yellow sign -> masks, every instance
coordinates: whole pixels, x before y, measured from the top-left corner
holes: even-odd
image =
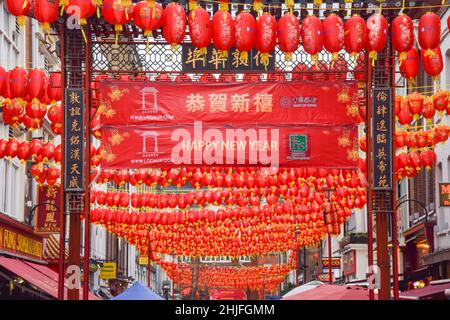
[[[139,265],[148,265],[148,257],[146,256],[139,256]]]
[[[17,232],[14,230],[6,227],[0,226],[0,250],[26,255],[35,258],[42,259],[43,251],[43,243],[36,238],[36,240],[26,235],[19,231]]]
[[[115,262],[104,262],[100,269],[100,279],[107,280],[112,279],[116,279],[116,271],[117,267]]]

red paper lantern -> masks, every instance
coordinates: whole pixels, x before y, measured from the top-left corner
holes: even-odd
[[[388,29],[389,25],[388,22],[384,16],[380,14],[374,14],[367,19],[368,36],[367,43],[367,48],[369,52],[369,58],[374,62],[377,58],[378,53],[384,50],[387,42],[388,33]]]
[[[28,96],[32,99],[34,103],[38,102],[38,100],[42,98],[45,92],[44,89],[45,89],[45,85],[46,77],[45,72],[41,69],[33,69],[29,72],[28,76],[27,89]]]
[[[352,56],[356,58],[359,53],[364,49],[365,49],[368,35],[368,31],[367,26],[365,20],[361,16],[357,15],[353,15],[353,16],[349,18],[346,22],[344,27],[345,33],[344,43],[346,51]]]
[[[28,76],[27,71],[22,68],[18,67],[15,68],[9,72],[8,81],[10,93],[10,98],[17,98],[20,100],[19,101],[25,98],[27,90],[27,78]]]
[[[17,157],[22,163],[23,163],[28,160],[30,151],[29,143],[28,141],[24,141],[18,146]]]
[[[58,101],[61,101],[62,97],[62,77],[61,72],[54,72],[50,74],[48,81],[47,92],[47,96],[51,101],[52,104],[54,104]]]
[[[413,118],[413,116],[410,111],[410,109],[407,103],[406,99],[404,99],[402,105],[401,105],[399,113],[397,114],[397,118],[400,124],[403,125],[408,125],[412,122]]]
[[[438,47],[434,49],[430,49],[433,51],[433,54],[427,54],[425,50],[421,50],[421,54],[423,65],[425,72],[435,80],[437,80],[439,76],[443,69],[443,60],[442,53],[440,47]]]
[[[424,97],[420,94],[416,92],[413,93],[408,95],[407,99],[410,111],[414,116],[415,119],[417,120],[420,114],[422,113],[424,101]]]
[[[137,3],[134,8],[134,14],[133,19],[137,27],[138,27],[144,31],[144,36],[149,37],[152,35],[152,31],[161,27],[162,23],[162,16],[163,8],[161,4],[153,2],[150,3],[146,0],[144,0]]]
[[[318,61],[318,53],[323,49],[324,39],[324,30],[323,25],[320,19],[315,16],[311,15],[305,18],[302,23],[301,30],[301,34],[302,44],[305,51],[310,54],[313,61]]]
[[[256,24],[256,48],[261,54],[260,62],[265,66],[266,70],[269,63],[269,57],[270,53],[274,50],[276,42],[277,36],[277,22],[274,16],[266,12],[258,17]]]
[[[34,0],[34,8],[33,6],[35,18],[41,23],[42,30],[46,33],[50,33],[51,24],[56,22],[59,14],[59,1],[55,0]]]
[[[419,55],[416,49],[414,48],[413,48],[407,52],[407,54],[406,58],[400,65],[400,70],[402,74],[407,80],[410,85],[414,84],[419,71]]]
[[[422,112],[422,116],[427,119],[431,119],[435,116],[436,112],[436,110],[434,106],[433,99],[431,98],[427,98],[424,103],[424,106]]]
[[[425,55],[433,55],[434,53],[432,49],[436,48],[440,45],[441,25],[440,17],[436,14],[432,12],[428,12],[421,17],[419,21],[418,32],[418,38],[421,48],[425,51]]]
[[[212,35],[212,25],[209,14],[206,10],[200,7],[199,7],[189,12],[188,21],[189,33],[191,40],[192,44],[199,49],[200,55],[205,56],[207,52],[207,46],[211,43]]]
[[[38,101],[37,101],[33,103],[27,103],[26,107],[25,108],[26,115],[33,119],[34,118],[38,118],[36,119],[43,118],[46,114],[47,110],[47,106],[43,104]]]
[[[439,113],[439,116],[442,117],[442,113],[447,110],[447,109],[449,105],[449,92],[447,91],[439,91],[432,96],[434,107]]]
[[[256,22],[254,17],[248,12],[242,11],[236,17],[234,22],[235,36],[235,46],[238,51],[240,51],[240,58],[243,62],[248,63],[248,51],[252,50],[255,45],[256,33]]]
[[[106,22],[110,24],[114,25],[116,36],[116,45],[118,41],[118,37],[119,33],[123,31],[123,24],[127,23],[131,20],[133,12],[133,4],[131,1],[115,0],[104,0],[101,8],[103,17]]]
[[[292,53],[296,51],[299,45],[300,41],[300,22],[291,12],[287,12],[279,19],[277,33],[278,37],[278,44],[281,50],[285,55],[285,60],[290,61],[292,57]]]
[[[19,145],[19,143],[17,139],[13,138],[8,141],[5,148],[5,157],[13,158],[16,157],[18,151]]]
[[[212,21],[212,29],[213,43],[216,49],[220,51],[222,57],[228,57],[228,50],[233,46],[234,42],[234,37],[235,33],[234,28],[234,24],[231,13],[227,11],[219,10],[214,15]]]
[[[324,46],[326,50],[332,54],[332,59],[337,61],[339,51],[341,51],[344,45],[345,39],[344,23],[340,17],[333,13],[326,17],[323,22],[324,38]]]
[[[4,68],[0,66],[0,96],[4,96],[4,94],[8,85],[8,73]]]
[[[393,47],[399,54],[399,61],[402,62],[406,59],[407,53],[413,47],[414,43],[414,35],[413,22],[411,18],[405,14],[401,14],[393,20],[391,28],[392,43]]]
[[[163,13],[163,17],[162,26],[163,36],[165,39],[172,47],[174,50],[183,40],[185,35],[186,29],[186,14],[184,8],[177,3],[171,3],[165,7]]]
[[[427,170],[430,170],[432,166],[433,166],[436,159],[436,155],[434,151],[430,150],[425,150],[420,153],[420,157],[423,167],[424,165]]]
[[[26,17],[29,13],[31,9],[31,0],[6,0],[6,5],[9,12],[13,15],[17,17],[17,21],[18,25],[22,27],[26,25]]]

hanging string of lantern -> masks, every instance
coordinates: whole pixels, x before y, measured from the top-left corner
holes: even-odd
[[[331,13],[322,22],[318,17],[311,15],[300,21],[292,14],[292,3],[286,2],[289,10],[278,21],[270,14],[265,12],[256,19],[247,11],[239,12],[234,20],[228,10],[228,2],[220,1],[220,8],[211,19],[208,12],[195,1],[189,1],[190,11],[186,18],[186,11],[180,4],[173,2],[163,8],[158,2],[144,0],[137,3],[127,0],[83,1],[21,0],[23,1],[7,1],[8,10],[19,19],[21,26],[31,9],[47,34],[58,16],[58,4],[69,15],[75,15],[79,18],[82,31],[88,19],[94,15],[96,9],[101,10],[103,19],[114,27],[117,43],[119,34],[124,30],[123,26],[134,21],[135,25],[142,30],[145,37],[149,38],[153,31],[162,28],[163,37],[174,49],[185,41],[186,24],[189,28],[190,42],[198,49],[201,57],[205,56],[207,48],[211,43],[221,52],[222,57],[226,57],[228,50],[234,45],[239,53],[240,59],[244,62],[248,60],[248,51],[256,48],[261,53],[263,65],[267,66],[267,58],[277,42],[288,61],[300,44],[316,63],[317,55],[324,49],[331,53],[333,62],[338,59],[338,53],[344,48],[354,58],[365,49],[369,52],[369,59],[375,61],[379,52],[383,51],[387,43],[389,23],[381,12],[373,14],[366,21],[358,15],[351,16],[345,23],[337,14]],[[436,79],[442,70],[442,53],[439,47],[441,24],[439,16],[432,12],[427,12],[419,20],[418,40],[420,47],[424,68],[429,75]],[[408,57],[408,53],[413,49],[415,37],[412,18],[401,12],[392,22],[391,29],[392,46],[397,53],[400,64],[404,64]],[[256,12],[264,11],[264,6],[259,0],[253,3]],[[408,71],[409,79],[414,78]]]

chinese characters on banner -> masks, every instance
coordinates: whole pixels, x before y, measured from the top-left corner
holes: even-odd
[[[252,83],[246,82],[224,83],[186,83],[156,82],[102,81],[99,86],[100,98],[98,112],[103,126],[149,125],[173,126],[191,124],[195,121],[204,121],[210,124],[239,126],[251,124],[304,125],[310,124],[331,125],[357,125],[359,108],[358,87],[354,82],[325,81],[303,82],[258,82]]]
[[[270,71],[275,69],[275,52],[270,53],[267,69],[261,61],[261,54],[255,49],[249,51],[248,61],[243,60],[239,52],[233,47],[230,49],[227,57],[222,56],[220,50],[218,50],[211,44],[207,49],[207,55],[202,55],[199,48],[189,44],[184,44],[182,47],[182,69],[184,72],[203,70],[218,70],[222,71],[226,70],[237,71],[247,70]]]
[[[83,89],[78,89],[68,88],[65,92],[64,114],[65,122],[65,151],[64,155],[65,163],[64,171],[65,179],[64,183],[66,191],[75,192],[83,191],[84,185],[84,171],[83,169],[84,153],[84,94]]]
[[[60,229],[60,215],[58,210],[60,202],[60,188],[51,188],[47,186],[38,187],[38,202],[40,205],[36,208],[35,215],[35,232],[41,234],[46,234],[59,233]]]
[[[373,190],[388,190],[392,189],[392,172],[393,168],[392,141],[392,109],[391,88],[385,88],[383,89],[374,89],[373,94],[373,153],[372,157],[373,163]]]

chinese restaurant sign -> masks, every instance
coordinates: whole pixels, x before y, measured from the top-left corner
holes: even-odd
[[[275,52],[270,53],[266,67],[262,62],[260,53],[255,49],[249,51],[247,60],[243,59],[240,54],[234,47],[229,50],[229,54],[225,57],[220,54],[222,53],[211,45],[207,48],[207,55],[202,55],[199,49],[191,45],[187,44],[182,46],[182,59],[183,63],[182,68],[183,72],[196,71],[199,69],[206,70],[218,70],[239,71],[248,70],[269,71],[275,69]]]
[[[65,163],[64,170],[65,180],[65,190],[73,192],[83,191],[84,185],[84,171],[83,169],[84,153],[84,94],[83,89],[76,89],[68,88],[65,92],[64,114],[65,122],[65,151],[64,155]]]
[[[38,203],[43,205],[36,206],[35,217],[35,232],[41,234],[46,234],[59,233],[60,229],[60,215],[58,209],[60,202],[60,188],[51,188],[47,186],[38,187]]]
[[[392,189],[392,172],[393,168],[392,141],[392,109],[391,88],[386,88],[384,89],[374,89],[373,94],[373,152],[372,156],[373,164],[373,190],[388,190]]]
[[[443,207],[450,207],[450,183],[446,182],[448,183],[439,183],[439,192],[440,206]]]
[[[171,127],[132,126],[116,128],[112,127],[103,127],[100,152],[102,160],[102,168],[140,168],[170,166],[187,166],[210,165],[231,166],[240,165],[244,166],[287,167],[295,167],[316,166],[332,168],[354,168],[357,164],[358,156],[357,127],[320,126],[314,125],[293,127],[259,126],[241,127],[237,128],[225,126],[208,126],[199,121],[195,121],[193,126]]]
[[[43,245],[42,238],[28,234],[16,228],[1,224],[0,225],[0,251],[5,251],[14,254],[22,255],[28,257],[41,260],[43,257]]]
[[[357,125],[358,109],[358,88],[356,84],[336,81],[268,82],[200,83],[194,83],[107,81],[102,81],[99,86],[100,100],[98,109],[102,126],[154,125],[175,126],[188,124],[192,125],[194,121],[203,121],[209,124],[238,126],[273,125],[305,125],[309,124],[332,125]]]

